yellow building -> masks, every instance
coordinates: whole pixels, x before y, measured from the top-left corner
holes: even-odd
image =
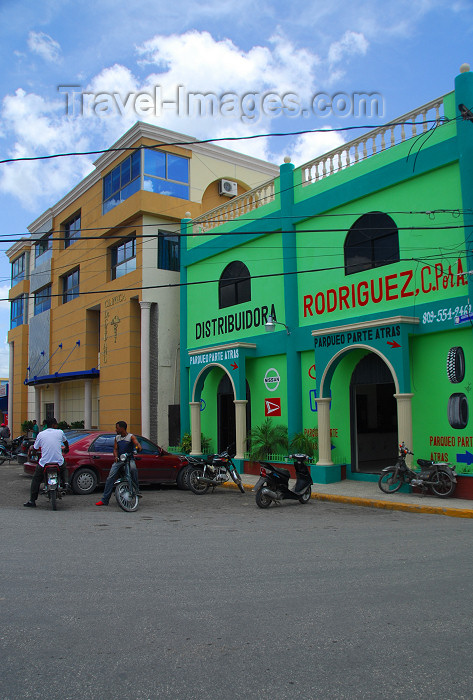
[[[164,445],[175,444],[179,437],[179,281],[180,219],[189,216],[193,218],[276,176],[276,166],[211,144],[193,143],[193,138],[138,122],[95,162],[95,170],[29,226],[30,236],[21,239],[6,251],[12,266],[9,391],[9,421],[13,434],[19,434],[22,421],[35,418],[39,424],[50,415],[69,423],[84,421],[84,428],[112,429],[117,420],[127,420],[132,430]]]

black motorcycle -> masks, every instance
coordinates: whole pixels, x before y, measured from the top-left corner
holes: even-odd
[[[273,465],[267,462],[260,462],[261,467],[260,472],[261,475],[253,490],[256,494],[255,499],[259,508],[268,508],[273,502],[278,503],[282,500],[287,499],[297,500],[303,504],[307,503],[311,497],[311,487],[313,483],[310,473],[309,467],[305,462],[310,458],[304,454],[295,454],[288,457],[294,461],[294,466],[296,474],[296,484],[292,491],[289,486],[290,473],[288,469]]]
[[[214,489],[218,486],[228,481],[230,477],[237,486],[241,493],[245,493],[241,478],[233,462],[232,457],[227,449],[219,454],[211,455],[204,459],[190,463],[186,478],[188,488],[194,493],[200,495],[207,493],[210,488]]]
[[[11,460],[16,458],[15,454],[11,446],[8,445],[4,438],[0,438],[0,466],[7,460]]]
[[[52,510],[56,511],[57,507],[57,500],[66,495],[66,489],[65,485],[61,483],[60,474],[60,469],[58,463],[48,463],[43,468],[43,473],[44,483],[43,488],[40,493],[46,497],[47,497],[51,504]]]
[[[441,498],[452,496],[455,490],[457,482],[453,464],[446,462],[436,462],[429,460],[418,459],[417,461],[420,471],[411,470],[406,463],[406,455],[412,453],[402,442],[399,446],[400,452],[396,465],[384,468],[378,481],[379,488],[385,493],[395,493],[405,484],[420,487],[424,493],[430,489],[433,494]]]

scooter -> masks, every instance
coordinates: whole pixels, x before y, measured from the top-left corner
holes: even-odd
[[[420,487],[424,493],[430,489],[435,495],[441,498],[452,496],[455,490],[457,482],[454,464],[447,462],[434,462],[430,460],[417,459],[421,471],[415,471],[409,468],[406,462],[407,454],[413,455],[403,441],[399,446],[399,455],[396,465],[384,468],[381,472],[378,482],[379,489],[385,493],[395,493],[405,484]]]
[[[313,483],[306,460],[309,459],[308,455],[302,454],[293,454],[288,457],[293,460],[296,473],[296,483],[293,491],[289,487],[290,471],[282,467],[277,467],[267,462],[260,462],[261,467],[260,472],[261,475],[253,490],[256,494],[255,498],[257,506],[261,508],[268,508],[273,502],[278,503],[282,500],[287,499],[297,500],[303,504],[307,503],[310,499],[311,495],[311,487]]]

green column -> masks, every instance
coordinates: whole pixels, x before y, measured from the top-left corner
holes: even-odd
[[[467,255],[466,254],[467,267],[469,271],[473,270],[473,255],[471,251],[471,229],[473,222],[473,120],[463,118],[462,113],[463,106],[473,114],[473,74],[469,69],[469,65],[465,64],[460,68],[461,72],[455,79],[455,101],[457,121],[457,134],[463,210],[470,210],[464,213],[465,236]],[[473,275],[468,275],[468,293],[470,300],[473,295]]]
[[[187,218],[181,221],[180,258],[180,346],[180,406],[181,428],[181,440],[183,434],[190,432],[190,411],[189,404],[190,400],[189,377],[189,369],[187,363],[188,356],[187,351],[187,285],[187,236],[191,219]]]

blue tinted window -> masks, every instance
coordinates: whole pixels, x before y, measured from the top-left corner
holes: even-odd
[[[11,327],[12,329],[24,323],[24,301],[22,295],[11,302]]]
[[[139,149],[131,155],[104,177],[103,182],[103,213],[106,213],[140,189],[141,157]]]
[[[135,270],[136,268],[136,239],[133,237],[116,246],[111,249],[111,273],[112,279],[116,279]]]
[[[145,174],[165,179],[166,175],[166,155],[164,152],[145,149],[145,153],[144,170]]]
[[[89,449],[90,453],[91,452],[113,453],[113,448],[115,439],[115,435],[102,435],[97,438],[92,444]]]
[[[76,239],[80,238],[81,228],[81,217],[80,212],[64,224],[64,247],[66,248],[70,246]]]
[[[12,284],[19,282],[25,278],[25,261],[26,257],[24,253],[22,255],[12,262]]]
[[[171,271],[179,271],[180,267],[180,239],[178,235],[159,231],[158,234],[158,268]]]
[[[63,303],[66,303],[79,296],[79,271],[78,269],[67,275],[63,277]]]
[[[167,177],[169,180],[173,180],[184,183],[189,183],[189,160],[172,154],[167,154],[167,160],[168,164],[167,173]]]
[[[51,305],[51,285],[48,286],[39,291],[35,293],[34,298],[34,314],[36,315],[42,312],[50,309]]]

